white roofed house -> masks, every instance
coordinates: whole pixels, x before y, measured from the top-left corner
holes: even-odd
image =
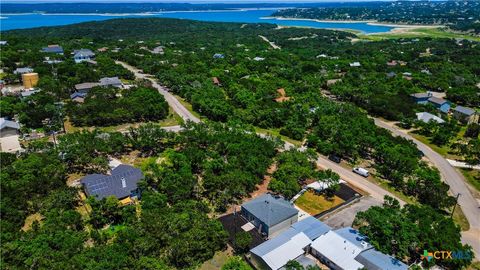
[[[21,74],[32,73],[33,71],[33,69],[29,67],[21,67],[23,68],[19,68],[15,69],[13,73],[16,74]]]
[[[73,54],[74,54],[73,58],[76,63],[80,63],[85,61],[89,61],[93,59],[95,56],[95,54],[89,49],[81,49],[79,50],[74,50]]]
[[[330,227],[313,217],[309,217],[292,225],[285,231],[274,238],[263,243],[250,250],[249,254],[247,256],[251,263],[259,269],[271,269],[275,270],[283,268],[289,260],[296,260],[305,267],[309,265],[316,265],[314,258],[308,255],[310,244],[320,236],[330,231]]]
[[[427,123],[431,121],[433,121],[441,124],[445,122],[442,118],[439,117],[434,115],[427,112],[419,112],[421,113],[416,113],[417,119],[418,120]]]
[[[19,151],[22,149],[19,140],[19,134],[20,126],[17,122],[8,120],[4,118],[0,118],[0,144],[1,152],[5,152],[14,153]]]

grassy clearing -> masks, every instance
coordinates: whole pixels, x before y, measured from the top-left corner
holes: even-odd
[[[480,192],[480,172],[479,170],[467,169],[460,169],[465,178],[476,190]]]
[[[477,262],[473,262],[470,266],[468,266],[467,270],[480,270],[480,263],[478,260]]]
[[[475,41],[480,41],[480,37],[459,33],[454,32],[447,30],[443,28],[416,28],[414,29],[409,29],[402,32],[394,32],[384,33],[365,35],[358,35],[361,39],[373,41],[376,41],[388,39],[411,38],[425,37],[438,38],[458,38],[470,40]]]
[[[461,208],[459,205],[457,205],[454,212],[453,217],[454,222],[459,225],[462,231],[466,231],[470,229],[470,225]]]
[[[295,140],[283,135],[281,135],[279,129],[266,129],[258,127],[255,127],[255,132],[263,134],[268,135],[275,137],[279,137],[284,141],[286,141],[293,144],[298,147],[302,146],[302,142],[297,140]]]
[[[322,212],[332,208],[344,202],[344,200],[337,196],[333,196],[332,198],[329,198],[324,195],[318,195],[313,191],[309,190],[303,194],[295,201],[295,205],[311,215],[316,215]]]
[[[221,268],[226,262],[231,255],[229,251],[225,250],[226,251],[220,251],[216,252],[213,258],[203,263],[198,269],[199,270],[216,270],[221,269]]]
[[[442,146],[438,146],[430,142],[429,138],[412,132],[408,133],[410,135],[419,141],[423,143],[439,154],[446,158],[451,159],[464,159],[460,156],[456,155],[452,153],[452,149],[448,146],[446,145]],[[461,136],[459,135],[454,139],[452,139],[452,141],[456,141]]]

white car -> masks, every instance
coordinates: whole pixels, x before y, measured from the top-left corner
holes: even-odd
[[[369,171],[363,168],[359,167],[355,167],[354,169],[353,167],[353,172],[354,172],[364,177],[368,177],[369,175]]]

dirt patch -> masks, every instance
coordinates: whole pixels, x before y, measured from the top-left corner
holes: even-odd
[[[339,197],[335,195],[333,197],[329,198],[323,194],[318,194],[311,189],[303,194],[295,201],[295,205],[311,215],[316,215],[334,207],[344,202],[344,200]]]
[[[32,224],[36,221],[40,223],[44,217],[39,213],[34,213],[36,214],[32,214],[26,217],[24,224],[24,226],[20,229],[25,232],[30,230],[32,226]]]

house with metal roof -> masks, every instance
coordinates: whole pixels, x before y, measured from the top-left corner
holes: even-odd
[[[259,269],[271,269],[275,270],[280,269],[285,266],[288,261],[292,260],[296,260],[303,265],[315,265],[315,262],[307,255],[310,244],[320,236],[330,231],[330,227],[313,217],[308,217],[292,225],[285,231],[274,238],[267,241],[250,250],[248,256],[250,261]]]
[[[369,270],[407,270],[408,266],[394,257],[384,254],[374,249],[370,249],[360,253],[355,259],[357,261],[363,265],[363,267]]]
[[[99,85],[105,87],[111,86],[118,87],[122,87],[123,85],[121,81],[118,77],[103,77],[105,78],[101,78],[99,82]]]
[[[225,58],[224,54],[219,53],[215,53],[213,56],[213,58],[217,59],[221,59]]]
[[[338,270],[347,270],[363,268],[377,270],[377,269],[388,270],[407,270],[408,266],[400,261],[390,256],[377,251],[368,242],[367,237],[361,234],[356,230],[350,227],[347,227],[336,230],[330,231],[314,240],[311,245],[311,253],[327,266],[331,269]]]
[[[298,220],[298,211],[291,203],[280,196],[276,196],[267,193],[248,202],[244,203],[241,207],[241,212],[242,216],[256,227],[260,233],[270,238],[289,228],[294,223]]]
[[[450,109],[451,105],[448,101],[441,98],[434,97],[430,97],[428,100],[428,102],[444,113],[448,113]]]
[[[33,71],[33,69],[29,67],[23,67],[21,68],[16,68],[13,73],[16,74],[21,74],[32,73]]]
[[[430,97],[432,97],[432,93],[430,92],[426,92],[422,93],[415,93],[410,95],[414,100],[417,104],[427,104]]]
[[[22,150],[19,140],[19,136],[18,136],[20,127],[19,123],[3,118],[3,116],[0,120],[0,146],[1,152],[6,152],[13,153]]]
[[[89,91],[93,88],[99,86],[99,83],[89,82],[84,83],[76,84],[75,87],[76,92],[85,93],[87,93]]]
[[[122,164],[113,169],[110,175],[96,174],[90,174],[82,178],[80,182],[83,186],[87,196],[92,196],[99,200],[110,196],[114,196],[120,200],[129,197],[136,197],[140,195],[137,185],[140,180],[144,178],[144,176],[140,169],[135,168],[131,166]]]
[[[95,54],[89,49],[83,49],[83,48],[79,50],[74,50],[73,55],[74,53],[74,61],[77,63],[81,63],[81,62],[93,60],[93,59],[95,56]]]
[[[478,123],[479,121],[479,114],[473,109],[466,107],[460,106],[456,106],[453,110],[453,117],[455,118],[459,121],[465,124]]]
[[[439,117],[427,112],[419,112],[421,113],[416,113],[417,119],[418,120],[427,123],[431,121],[433,121],[439,123],[444,123],[445,121]]]
[[[47,47],[43,47],[41,51],[42,52],[47,53],[51,53],[63,55],[64,52],[62,47],[56,44],[52,45],[48,45]]]

